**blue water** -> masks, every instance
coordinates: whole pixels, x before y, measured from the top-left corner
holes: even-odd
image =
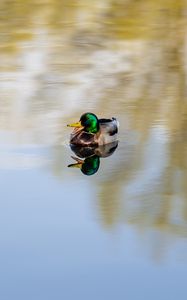
[[[123,221],[123,215],[114,226],[110,227],[103,226],[101,216],[99,216],[98,198],[97,193],[98,183],[92,184],[91,177],[85,176],[77,169],[68,169],[64,162],[63,171],[66,175],[61,179],[52,175],[48,168],[39,168],[20,170],[5,170],[0,172],[1,182],[0,225],[1,230],[0,237],[1,282],[0,287],[1,299],[34,299],[88,299],[92,300],[113,299],[185,299],[186,289],[186,255],[183,257],[187,247],[186,239],[173,239],[171,234],[155,229],[147,228],[143,230],[135,224],[129,224]],[[70,149],[64,148],[65,156],[71,154]],[[100,169],[100,180],[103,174]],[[116,152],[116,157],[120,153]],[[70,172],[79,172],[74,174]]]

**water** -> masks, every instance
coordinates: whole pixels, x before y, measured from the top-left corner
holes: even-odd
[[[34,300],[40,299],[95,300],[186,299],[187,233],[187,167],[186,152],[187,104],[186,100],[187,44],[186,1],[95,1],[29,1],[16,0],[0,2],[0,165],[1,187],[0,216],[0,261],[1,265],[0,296],[3,300],[21,299]],[[84,111],[90,111],[101,117],[116,117],[120,122],[119,142],[111,155],[110,149],[103,149],[99,166],[94,175],[87,176],[77,168],[67,168],[75,162],[70,156],[77,156],[69,146],[69,137],[71,130],[66,124],[77,121]]]

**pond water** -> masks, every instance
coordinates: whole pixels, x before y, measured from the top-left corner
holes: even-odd
[[[67,299],[96,300],[187,299],[186,279],[187,273],[187,111],[187,4],[185,0],[177,1],[131,0],[117,1],[95,0],[91,1],[29,0],[14,0],[0,2],[0,166],[1,188],[0,215],[0,261],[1,265],[0,296],[3,300],[19,299],[36,300]],[[68,145],[71,129],[65,125],[79,119],[82,113],[92,111],[100,118],[116,117],[120,125],[118,137],[119,142],[102,149],[94,174],[88,176],[78,168],[67,168],[75,162],[71,156],[82,156]]]

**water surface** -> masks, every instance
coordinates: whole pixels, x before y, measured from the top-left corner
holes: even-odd
[[[0,139],[0,166],[1,188],[0,215],[0,250],[1,274],[0,295],[3,300],[65,299],[69,300],[138,299],[169,300],[186,299],[187,233],[187,141],[186,137],[187,121],[186,81],[187,67],[187,46],[186,1],[95,1],[32,1],[13,0],[0,3]],[[94,175],[86,176],[78,169],[66,167],[73,162],[71,155],[76,156],[69,146],[70,129],[65,125],[78,119],[84,111],[91,111],[101,117],[117,117],[120,123],[119,143],[112,155],[100,159],[99,169]]]

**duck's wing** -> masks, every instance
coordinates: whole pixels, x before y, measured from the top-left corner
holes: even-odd
[[[111,143],[117,140],[117,136],[119,124],[117,120],[114,118],[110,119],[99,119],[100,130],[100,134],[98,138],[98,144],[100,145],[104,145],[110,143]]]
[[[112,136],[118,133],[119,124],[116,118],[111,118],[113,119],[99,119],[100,128],[101,132],[101,134],[106,134],[110,136]]]
[[[94,134],[83,131],[81,131],[79,132],[71,135],[70,144],[83,146],[92,146],[97,145],[96,141],[95,140],[95,136]]]

